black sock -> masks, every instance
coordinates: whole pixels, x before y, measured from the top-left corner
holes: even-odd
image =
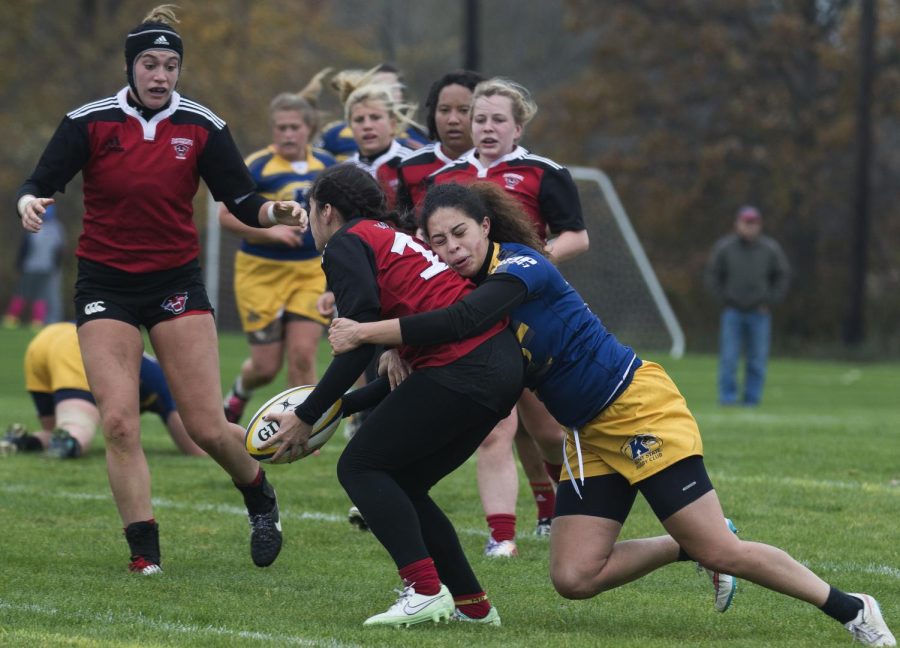
[[[276,502],[274,490],[267,480],[264,472],[260,468],[260,472],[255,480],[251,484],[245,485],[240,485],[235,483],[235,485],[242,494],[249,514],[254,515],[270,512],[274,507]]]
[[[40,439],[33,435],[26,435],[15,441],[12,443],[21,444],[19,449],[23,452],[36,452],[43,451],[44,447]]]
[[[854,619],[863,607],[863,602],[858,598],[845,593],[831,586],[826,602],[820,609],[826,614],[841,623],[845,624]]]
[[[124,533],[130,549],[132,558],[140,556],[153,563],[159,565],[161,564],[161,557],[159,545],[159,529],[155,519],[147,520],[129,524],[124,530]]]
[[[679,553],[676,561],[693,561],[694,559],[687,554],[683,548],[679,547]]]

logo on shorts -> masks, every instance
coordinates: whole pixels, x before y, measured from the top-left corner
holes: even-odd
[[[189,138],[172,138],[171,143],[174,147],[176,159],[182,160],[187,159],[187,156],[193,144],[193,140]]]
[[[185,311],[186,303],[188,299],[188,292],[183,292],[181,293],[177,293],[169,296],[161,303],[161,307],[165,310],[177,315],[182,313]]]
[[[646,465],[661,458],[663,441],[653,434],[640,434],[632,437],[622,445],[621,450],[623,455],[633,461],[638,470]]]
[[[104,312],[106,309],[103,301],[96,301],[87,304],[84,308],[84,315],[92,315],[97,313]]]

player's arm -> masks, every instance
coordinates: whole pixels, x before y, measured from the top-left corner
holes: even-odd
[[[524,282],[512,275],[503,273],[489,276],[481,285],[458,302],[446,308],[396,319],[365,323],[346,318],[336,318],[329,329],[329,338],[335,353],[340,354],[355,348],[359,345],[372,344],[425,346],[456,341],[482,333],[508,316],[511,311],[526,299],[528,290]]]
[[[86,164],[90,155],[90,147],[87,126],[83,123],[64,117],[42,154],[34,170],[17,192],[17,213],[25,229],[31,232],[36,232],[40,230],[47,207],[54,202],[52,197],[54,193],[64,191],[67,184]]]
[[[206,452],[196,444],[187,432],[179,413],[175,410],[172,410],[165,419],[165,425],[174,443],[182,453],[192,456],[206,456]]]
[[[375,352],[374,345],[362,345],[349,352],[335,357],[313,391],[294,411],[268,416],[267,420],[277,421],[280,429],[261,448],[280,444],[273,461],[287,454],[293,459],[308,454],[307,442],[314,424],[329,407],[346,393],[365,370]],[[366,323],[378,321],[381,310],[373,257],[370,249],[358,237],[351,234],[334,235],[323,255],[323,265],[329,285],[335,294],[336,306],[339,312],[351,314]]]
[[[542,175],[538,199],[542,215],[548,224],[552,238],[548,242],[544,250],[556,265],[582,254],[589,249],[589,238],[584,222],[581,205],[576,185],[567,169],[563,168],[552,168],[546,170]]]
[[[218,219],[222,228],[252,243],[261,244],[280,244],[298,248],[302,241],[298,235],[300,228],[283,225],[277,225],[264,229],[247,225],[230,212],[223,203],[219,203],[218,210]]]
[[[205,147],[198,160],[198,170],[209,188],[215,200],[224,203],[229,212],[245,225],[255,228],[266,228],[278,224],[300,226],[305,230],[308,224],[306,212],[299,203],[292,201],[269,201],[255,191],[255,184],[233,140],[227,126],[211,130]]]

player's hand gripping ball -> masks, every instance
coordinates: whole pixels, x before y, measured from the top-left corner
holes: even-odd
[[[256,460],[263,463],[272,463],[271,459],[278,450],[280,443],[264,449],[260,449],[261,445],[278,432],[278,422],[263,420],[268,413],[279,414],[293,409],[306,400],[316,385],[306,385],[287,389],[268,400],[254,415],[246,428],[245,441],[246,450]],[[339,426],[342,416],[342,403],[339,398],[319,419],[313,427],[313,431],[308,441],[308,447],[311,452],[319,448],[329,440]],[[280,457],[276,463],[287,463],[290,458],[288,453]]]

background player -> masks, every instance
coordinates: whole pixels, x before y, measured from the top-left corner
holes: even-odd
[[[4,439],[0,441],[0,453],[45,451],[48,456],[61,459],[75,459],[87,453],[100,421],[100,413],[90,392],[80,352],[75,324],[70,321],[48,325],[30,342],[26,350],[24,364],[25,386],[34,403],[41,429],[33,433],[27,432],[23,425],[13,424]],[[158,362],[146,353],[142,355],[139,379],[140,413],[151,412],[158,415],[178,448],[185,454],[199,456],[207,455],[187,434]]]
[[[344,70],[331,80],[330,85],[338,95],[342,106],[346,103],[347,95],[346,80],[351,79],[354,87],[369,83],[391,86],[394,101],[403,104],[409,104],[408,93],[402,74],[397,67],[388,63],[383,63],[370,70]],[[339,161],[346,161],[360,149],[347,120],[342,120],[327,124],[323,129],[319,145],[334,156]],[[417,125],[411,123],[403,128],[397,138],[404,147],[415,150],[430,142],[426,133]]]
[[[431,174],[449,164],[472,149],[471,120],[472,93],[477,84],[485,79],[477,72],[466,70],[458,70],[444,75],[431,86],[426,101],[426,122],[430,139],[435,140],[408,155],[400,164],[398,171],[397,209],[408,211],[417,210],[427,189],[426,179]]]
[[[287,379],[289,387],[317,382],[316,354],[324,325],[331,321],[316,310],[316,302],[325,291],[325,278],[321,266],[321,257],[310,232],[282,225],[262,229],[245,225],[222,204],[218,212],[222,227],[244,238],[235,258],[234,289],[242,326],[250,346],[250,357],[245,360],[224,401],[227,421],[238,423],[254,389],[272,382],[287,357]],[[272,129],[272,144],[248,157],[246,163],[261,195],[272,200],[294,200],[306,204],[305,195],[318,173],[336,163],[331,155],[308,144],[318,128],[318,111],[304,99],[294,93],[281,93],[272,100],[269,107],[269,116]]]

